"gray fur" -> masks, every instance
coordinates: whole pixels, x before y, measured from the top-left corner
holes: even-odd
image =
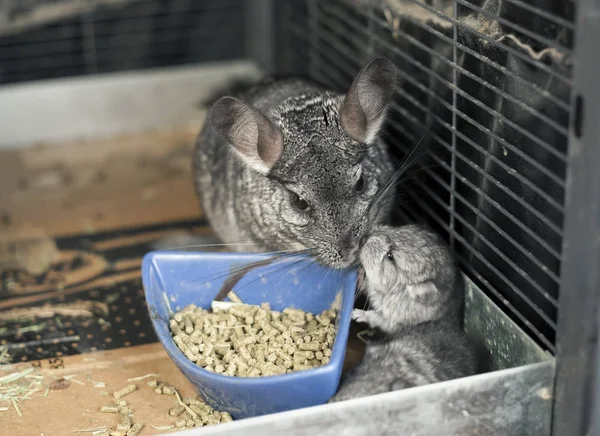
[[[352,315],[387,333],[393,333],[396,329],[431,321],[443,320],[450,324],[462,326],[464,302],[464,283],[456,262],[445,243],[437,234],[420,225],[411,224],[400,227],[377,226],[367,236],[360,252],[360,261],[364,276],[362,285],[368,296],[373,309],[366,312],[356,309]],[[393,255],[393,262],[386,258],[387,252]]]
[[[475,373],[475,361],[474,352],[464,335],[457,329],[449,329],[436,324],[406,328],[401,334],[396,333],[393,339],[368,344],[362,362],[342,380],[339,390],[329,402],[336,402],[439,382],[467,376]]]
[[[462,319],[464,300],[464,284],[455,261],[445,244],[438,235],[418,225],[409,225],[397,228],[378,226],[366,237],[360,253],[361,269],[360,287],[366,291],[373,308],[367,311],[355,309],[352,314],[354,319],[380,329],[384,334],[383,338],[367,344],[365,354],[360,364],[345,377],[337,394],[330,401],[339,401],[433,383],[471,375],[476,372],[475,350],[468,340],[462,328]]]
[[[346,97],[306,80],[294,78],[264,81],[234,98],[226,97],[215,103],[210,116],[197,141],[194,161],[196,187],[203,210],[219,238],[237,251],[272,251],[309,248],[321,263],[336,268],[345,268],[357,261],[359,238],[376,223],[384,222],[388,217],[394,190],[390,191],[375,207],[370,207],[378,191],[392,174],[393,166],[385,145],[377,136],[396,81],[396,70],[388,60],[376,59],[368,64],[358,75]],[[309,207],[300,211],[295,205],[295,194],[303,198]],[[355,188],[361,175],[365,178],[364,192],[356,192]],[[257,244],[252,250],[248,250],[248,243]]]

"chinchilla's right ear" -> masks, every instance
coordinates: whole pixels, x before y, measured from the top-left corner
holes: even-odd
[[[376,137],[384,120],[387,107],[392,97],[397,78],[396,68],[392,62],[384,58],[376,58],[367,64],[357,75],[342,102],[340,113],[341,123],[343,127],[350,136],[363,143],[370,144]]]
[[[227,140],[238,155],[249,167],[262,174],[267,174],[279,159],[283,151],[283,138],[279,128],[257,109],[232,97],[223,97],[214,104],[210,113],[210,123],[217,133]]]

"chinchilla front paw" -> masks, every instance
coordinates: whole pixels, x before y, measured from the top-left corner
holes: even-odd
[[[358,309],[353,309],[352,314],[352,319],[357,322],[362,323],[370,324],[370,316],[369,312],[364,310]]]

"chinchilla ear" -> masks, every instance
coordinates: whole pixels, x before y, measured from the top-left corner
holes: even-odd
[[[342,126],[348,134],[358,141],[369,144],[375,139],[385,118],[385,112],[393,94],[397,79],[396,68],[392,62],[384,58],[376,58],[368,63],[357,75],[343,101],[340,110],[340,117]]]
[[[228,141],[234,150],[249,167],[263,174],[267,174],[279,159],[283,151],[283,139],[280,130],[256,108],[231,97],[223,97],[214,104],[210,113],[210,122],[215,131]]]

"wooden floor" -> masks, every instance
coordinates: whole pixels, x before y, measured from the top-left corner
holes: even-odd
[[[85,428],[116,427],[115,416],[98,412],[99,407],[110,402],[109,393],[129,383],[127,379],[155,372],[189,396],[194,390],[156,341],[146,310],[140,279],[140,259],[153,242],[170,234],[208,231],[193,191],[190,154],[198,128],[164,132],[148,132],[134,136],[56,146],[37,146],[24,150],[0,151],[0,340],[16,363],[0,372],[0,376],[33,366],[36,377],[44,377],[43,386],[62,376],[75,375],[68,389],[36,392],[19,404],[20,417],[11,403],[0,402],[0,426],[12,435],[66,435]],[[141,435],[161,433],[152,427],[172,424],[167,412],[174,399],[154,394],[145,384],[147,380],[138,383],[140,390],[129,397],[135,419],[146,424]],[[51,313],[60,304],[87,304],[91,302],[106,306],[106,312],[82,317],[72,317],[59,312],[43,319],[27,317],[27,311],[38,311],[45,305]],[[43,271],[37,275],[22,271],[23,256]],[[55,247],[40,254],[42,244]]]
[[[191,149],[199,128],[192,126],[188,129],[163,132],[152,132],[101,141],[73,143],[62,146],[36,146],[23,150],[0,151],[0,231],[12,231],[24,227],[41,228],[48,236],[56,237],[104,232],[111,230],[140,227],[199,218],[200,211],[193,189],[191,174]]]

